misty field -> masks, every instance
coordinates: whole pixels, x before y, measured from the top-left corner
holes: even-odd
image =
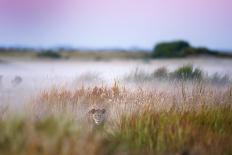
[[[109,154],[123,155],[128,154],[154,154],[167,155],[171,154],[184,155],[214,155],[232,154],[232,97],[231,68],[232,64],[229,59],[204,58],[200,59],[170,59],[146,61],[87,61],[83,62],[65,61],[17,61],[7,61],[0,64],[1,73],[0,84],[0,154],[9,155],[31,155],[35,154],[42,155],[79,155],[86,154],[90,155]],[[92,115],[88,112],[92,109],[105,109],[105,120],[100,126],[95,124],[91,121]]]

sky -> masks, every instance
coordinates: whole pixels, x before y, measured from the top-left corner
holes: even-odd
[[[123,48],[127,49],[136,48],[149,49],[153,48],[156,43],[181,39],[189,41],[194,46],[201,46],[208,47],[212,49],[217,49],[232,50],[232,0],[0,0],[0,46],[14,46],[37,47],[67,47],[99,49],[110,48]]]

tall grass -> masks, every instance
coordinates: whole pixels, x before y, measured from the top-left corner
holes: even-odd
[[[120,130],[114,135],[117,140],[121,142],[120,145],[123,145],[124,147],[122,151],[126,151],[130,154],[138,154],[142,153],[151,154],[183,154],[184,152],[190,154],[194,153],[197,154],[232,154],[230,145],[232,141],[231,131],[232,127],[231,122],[232,121],[231,108],[227,109],[220,107],[214,110],[208,110],[204,109],[199,112],[195,112],[191,111],[181,113],[174,111],[157,113],[153,111],[142,112],[138,115],[134,115],[129,117],[124,117],[120,125]]]
[[[232,145],[232,86],[216,87],[204,82],[194,82],[190,84],[185,81],[170,85],[169,91],[157,88],[150,89],[140,88],[126,88],[121,86],[116,83],[111,87],[104,86],[100,87],[83,87],[73,90],[65,88],[54,88],[43,91],[35,97],[26,109],[27,113],[17,113],[7,112],[0,120],[0,154],[9,155],[32,154],[47,155],[76,155],[88,154],[92,155],[101,154],[162,154],[200,154],[204,155],[232,154],[231,143]],[[91,130],[90,125],[86,118],[88,111],[92,106],[105,106],[107,113],[107,120],[103,128],[96,131]]]

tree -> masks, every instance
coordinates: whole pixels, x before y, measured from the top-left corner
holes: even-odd
[[[191,47],[189,43],[185,41],[174,41],[172,42],[166,42],[157,44],[154,49],[152,55],[154,57],[181,57],[185,55],[185,51],[184,50]]]

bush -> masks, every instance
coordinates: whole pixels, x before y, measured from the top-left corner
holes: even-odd
[[[51,50],[46,50],[48,51],[44,51],[37,54],[39,55],[36,56],[43,58],[53,58],[54,59],[61,58],[61,55],[58,53]]]
[[[175,41],[173,42],[169,42],[161,43],[157,44],[155,48],[154,49],[153,53],[153,57],[180,57],[184,56],[184,49],[189,48],[191,47],[189,43],[185,41]]]
[[[230,77],[227,75],[221,75],[217,73],[216,73],[212,75],[209,79],[211,83],[218,84],[223,84],[221,85],[227,84],[231,82]]]
[[[203,78],[203,74],[202,76],[203,72],[198,68],[193,68],[193,66],[191,65],[186,65],[184,66],[183,66],[177,69],[172,73],[172,77],[174,78],[187,80],[194,79],[198,80]]]
[[[153,74],[154,78],[163,79],[169,78],[168,77],[168,73],[167,68],[163,67],[159,67],[161,68],[156,69]]]
[[[138,68],[135,69],[135,70],[130,73],[130,74],[125,77],[125,80],[128,81],[141,82],[148,81],[152,80],[152,78],[150,74],[145,72],[145,71]]]

